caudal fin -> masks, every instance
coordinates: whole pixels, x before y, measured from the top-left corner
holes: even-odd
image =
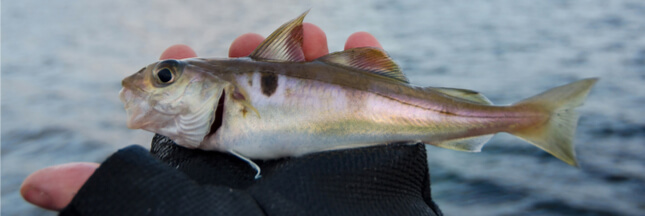
[[[541,107],[547,110],[551,113],[550,119],[544,125],[510,132],[515,135],[542,149],[563,161],[573,166],[578,166],[574,151],[573,140],[578,120],[578,116],[574,108],[581,106],[586,98],[591,88],[598,80],[598,78],[589,78],[551,89],[543,93],[524,100],[513,105],[513,106],[528,105]]]

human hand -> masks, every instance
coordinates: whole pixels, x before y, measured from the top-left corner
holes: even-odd
[[[20,190],[22,196],[27,201],[42,208],[58,211],[67,206],[78,191],[99,166],[97,163],[77,162],[48,167],[37,171],[28,176],[24,181]],[[303,23],[303,51],[307,60],[313,60],[328,53],[327,41],[324,32],[318,27],[309,23]],[[234,40],[229,50],[229,57],[241,57],[248,56],[265,38],[261,36],[253,33],[247,33]],[[364,32],[358,32],[351,35],[347,40],[345,45],[345,49],[360,47],[370,46],[382,48],[378,42],[371,34]],[[168,59],[179,59],[197,57],[196,53],[189,47],[185,45],[174,45],[165,50],[160,57],[161,60]]]

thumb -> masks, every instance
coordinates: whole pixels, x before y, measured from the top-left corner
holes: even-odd
[[[82,162],[78,163],[69,163],[45,168],[37,171],[28,176],[24,181],[21,187],[20,192],[25,200],[39,207],[51,210],[60,210],[68,205],[81,187],[94,172],[98,168],[99,164],[95,163]]]

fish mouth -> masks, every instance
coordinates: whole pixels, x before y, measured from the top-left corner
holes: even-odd
[[[127,118],[127,127],[133,129],[137,129],[143,127],[142,119],[145,117],[145,111],[135,102],[143,100],[141,96],[137,94],[133,91],[129,89],[124,87],[119,93],[119,97],[124,106],[126,112]]]
[[[218,102],[216,106],[215,107],[215,114],[213,123],[211,124],[210,131],[206,134],[205,139],[212,136],[212,135],[216,134],[216,133],[222,125],[223,121],[223,117],[225,100],[225,90],[223,90]]]

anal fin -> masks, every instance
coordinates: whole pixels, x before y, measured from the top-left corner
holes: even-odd
[[[485,135],[473,137],[461,138],[438,142],[434,142],[428,143],[436,146],[448,149],[463,151],[472,152],[480,152],[484,144],[488,142],[495,134]]]

